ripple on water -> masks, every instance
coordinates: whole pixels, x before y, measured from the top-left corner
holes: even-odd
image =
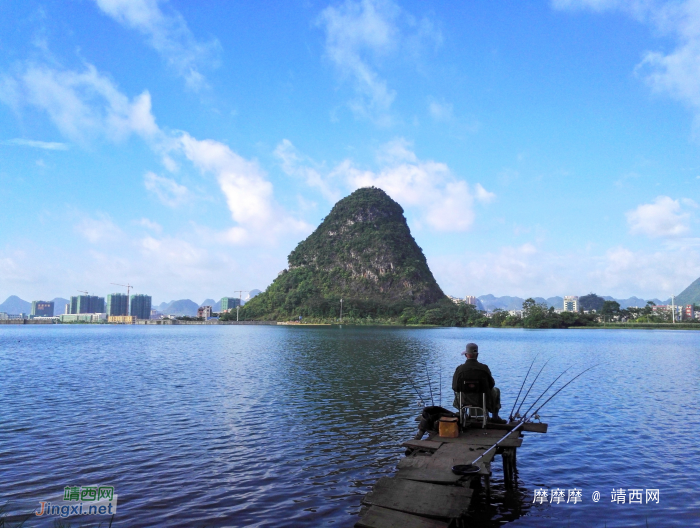
[[[477,489],[471,514],[476,525],[495,526],[516,519],[513,526],[646,526],[687,526],[697,523],[700,501],[696,488],[695,463],[700,457],[696,435],[700,394],[700,333],[627,331],[539,331],[476,329],[324,328],[67,326],[0,328],[0,503],[31,508],[62,493],[64,485],[113,484],[119,495],[119,511],[114,526],[351,526],[357,519],[361,498],[379,478],[392,474],[402,454],[401,443],[415,432],[416,395],[407,378],[413,379],[425,399],[430,397],[424,367],[429,364],[434,395],[449,407],[451,376],[465,342],[476,340],[503,393],[503,406],[507,411],[534,355],[553,359],[542,375],[542,388],[564,367],[585,368],[593,359],[604,364],[552,401],[541,414],[551,429],[546,435],[528,434],[518,455],[519,488],[507,492],[501,478],[500,457],[495,460],[491,502]],[[583,505],[532,505],[534,488],[583,488]],[[660,488],[660,505],[619,505],[610,503],[611,488]],[[29,526],[53,526],[53,521],[33,519]],[[604,498],[596,505],[589,498],[596,489]]]

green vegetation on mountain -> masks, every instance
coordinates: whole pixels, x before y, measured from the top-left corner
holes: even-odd
[[[675,299],[675,304],[680,305],[686,305],[691,304],[700,305],[700,277],[692,283],[682,292]]]
[[[287,320],[296,318],[335,319],[340,316],[340,300],[343,299],[344,320],[382,319],[393,318],[397,320],[421,322],[429,311],[428,320],[438,319],[443,312],[454,312],[456,306],[448,300],[433,277],[421,248],[416,243],[410,232],[401,206],[380,189],[371,187],[359,189],[338,202],[316,230],[296,247],[288,257],[288,268],[281,273],[266,290],[247,303],[243,309],[246,318]]]
[[[579,306],[581,310],[586,311],[590,311],[594,310],[597,312],[601,311],[605,302],[605,299],[599,296],[594,293],[589,294],[584,296],[579,297]]]

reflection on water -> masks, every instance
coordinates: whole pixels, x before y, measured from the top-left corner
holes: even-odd
[[[403,452],[399,445],[416,432],[417,397],[408,379],[413,380],[423,398],[429,398],[427,366],[436,403],[451,404],[450,380],[466,341],[476,341],[480,347],[480,359],[489,365],[502,392],[505,415],[534,356],[553,358],[537,385],[543,388],[564,368],[573,364],[572,372],[596,362],[605,362],[548,404],[541,418],[551,426],[548,434],[528,433],[518,455],[519,489],[505,493],[499,457],[494,461],[491,500],[476,492],[472,514],[478,525],[498,526],[522,515],[513,526],[646,526],[688,526],[697,523],[700,506],[694,466],[700,455],[696,434],[698,424],[700,333],[651,331],[339,328],[260,327],[195,327],[54,326],[48,327],[0,327],[0,502],[28,507],[62,492],[64,485],[113,484],[120,498],[114,526],[285,526],[352,525],[357,519],[361,498],[378,478],[392,474]],[[583,488],[584,503],[575,505],[532,505],[534,488]],[[660,488],[660,505],[619,505],[610,502],[611,488]],[[27,526],[52,526],[54,522],[33,520]],[[596,505],[589,498],[596,489],[603,498]]]

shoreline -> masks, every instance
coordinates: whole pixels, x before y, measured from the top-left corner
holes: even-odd
[[[36,325],[40,326],[53,325],[81,325],[116,326],[228,326],[236,325],[263,326],[323,327],[379,327],[412,328],[487,328],[501,330],[521,329],[526,330],[579,330],[583,329],[620,330],[624,329],[645,330],[700,330],[700,323],[609,323],[592,326],[573,326],[566,328],[531,328],[520,326],[508,326],[504,327],[488,326],[448,326],[420,324],[404,324],[376,321],[369,323],[342,323],[336,322],[330,323],[318,322],[272,321],[191,321],[165,320],[138,320],[134,323],[80,322],[65,323],[50,321],[22,320],[0,320],[0,326],[19,326]]]

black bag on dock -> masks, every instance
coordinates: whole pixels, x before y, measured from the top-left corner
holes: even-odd
[[[459,415],[439,406],[428,406],[423,409],[421,417],[421,421],[418,428],[423,431],[434,431],[438,429],[436,425],[440,418],[444,416],[451,417],[456,417]]]

